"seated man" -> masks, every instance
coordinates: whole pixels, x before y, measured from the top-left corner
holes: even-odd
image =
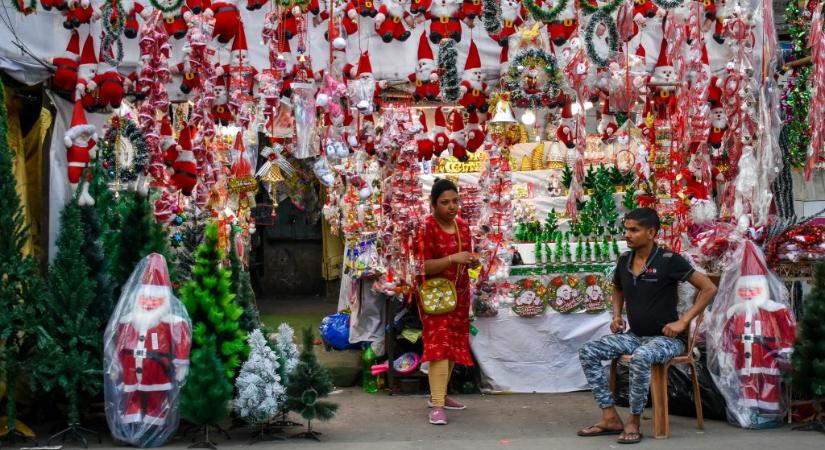
[[[705,309],[717,290],[708,277],[695,271],[687,261],[678,254],[658,247],[653,240],[659,231],[660,221],[655,209],[639,208],[628,213],[624,219],[626,242],[631,251],[620,255],[614,275],[612,334],[587,343],[579,351],[581,365],[602,413],[599,423],[579,431],[578,436],[619,435],[618,443],[636,443],[641,440],[640,417],[647,402],[652,364],[665,362],[685,352],[685,343],[692,319]],[[630,416],[624,425],[615,408],[613,396],[609,389],[603,361],[610,361],[624,354],[632,355],[630,366]],[[698,291],[692,307],[680,319],[677,312],[678,297],[677,292],[678,283],[688,280]],[[626,332],[622,312],[626,303],[630,330]]]

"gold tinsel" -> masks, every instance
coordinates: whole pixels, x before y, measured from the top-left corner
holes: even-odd
[[[545,151],[543,142],[539,142],[533,149],[531,153],[531,165],[533,170],[540,170],[544,168],[544,151]]]

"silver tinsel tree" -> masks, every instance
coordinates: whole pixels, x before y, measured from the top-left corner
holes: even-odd
[[[265,424],[277,416],[281,408],[284,391],[279,373],[279,365],[278,356],[275,351],[268,347],[266,340],[260,330],[254,330],[248,337],[250,352],[248,360],[244,363],[236,382],[237,397],[234,402],[241,417],[253,424]]]

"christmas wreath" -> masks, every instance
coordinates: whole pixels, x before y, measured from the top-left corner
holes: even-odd
[[[534,317],[543,313],[546,308],[546,304],[545,300],[548,292],[547,288],[538,278],[528,277],[519,280],[515,283],[514,296],[514,303],[512,307],[513,312],[523,318]]]
[[[142,131],[138,125],[130,119],[125,117],[115,116],[107,129],[102,143],[100,156],[109,178],[117,178],[121,181],[127,182],[134,181],[144,170],[149,160],[149,148]],[[118,174],[117,148],[121,137],[128,139],[134,150],[131,165],[121,168]]]
[[[600,10],[593,14],[588,23],[585,30],[584,40],[586,53],[589,59],[599,67],[605,67],[609,65],[609,60],[618,50],[619,35],[616,23],[608,11]],[[609,50],[609,54],[606,58],[598,54],[593,41],[596,31],[597,25],[602,22],[606,28],[608,33],[607,42]]]
[[[29,0],[28,5],[25,5],[23,0],[13,0],[9,3],[11,3],[17,11],[25,15],[27,15],[35,11],[37,4],[37,0]]]
[[[161,11],[165,15],[178,12],[184,3],[184,0],[174,0],[174,3],[169,5],[165,5],[161,3],[157,0],[149,0],[151,5],[157,10]]]
[[[530,13],[534,19],[545,23],[552,22],[567,6],[569,0],[559,0],[556,6],[548,10],[546,10],[536,4],[534,0],[523,0],[522,4]]]
[[[548,107],[558,95],[560,87],[559,79],[560,75],[555,57],[540,48],[529,48],[522,51],[514,58],[509,67],[505,81],[505,89],[510,92],[510,97],[515,106],[525,108]]]
[[[580,308],[582,301],[582,293],[579,288],[579,280],[576,276],[570,275],[560,275],[551,279],[548,288],[548,298],[550,306],[559,313],[570,313]]]

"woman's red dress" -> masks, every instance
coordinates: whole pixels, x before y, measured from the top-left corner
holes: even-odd
[[[469,346],[469,313],[471,304],[469,278],[466,266],[462,266],[456,285],[457,297],[457,308],[450,313],[439,315],[428,315],[419,308],[423,325],[423,334],[424,352],[422,361],[450,360],[457,364],[469,366],[473,364]],[[450,234],[443,230],[431,214],[426,220],[421,240],[424,260],[437,259],[463,251],[472,251],[472,243],[468,224],[460,218],[455,218],[461,235],[461,249],[458,249],[458,243],[455,234]],[[454,264],[439,274],[431,277],[442,277],[455,282],[458,265]]]

